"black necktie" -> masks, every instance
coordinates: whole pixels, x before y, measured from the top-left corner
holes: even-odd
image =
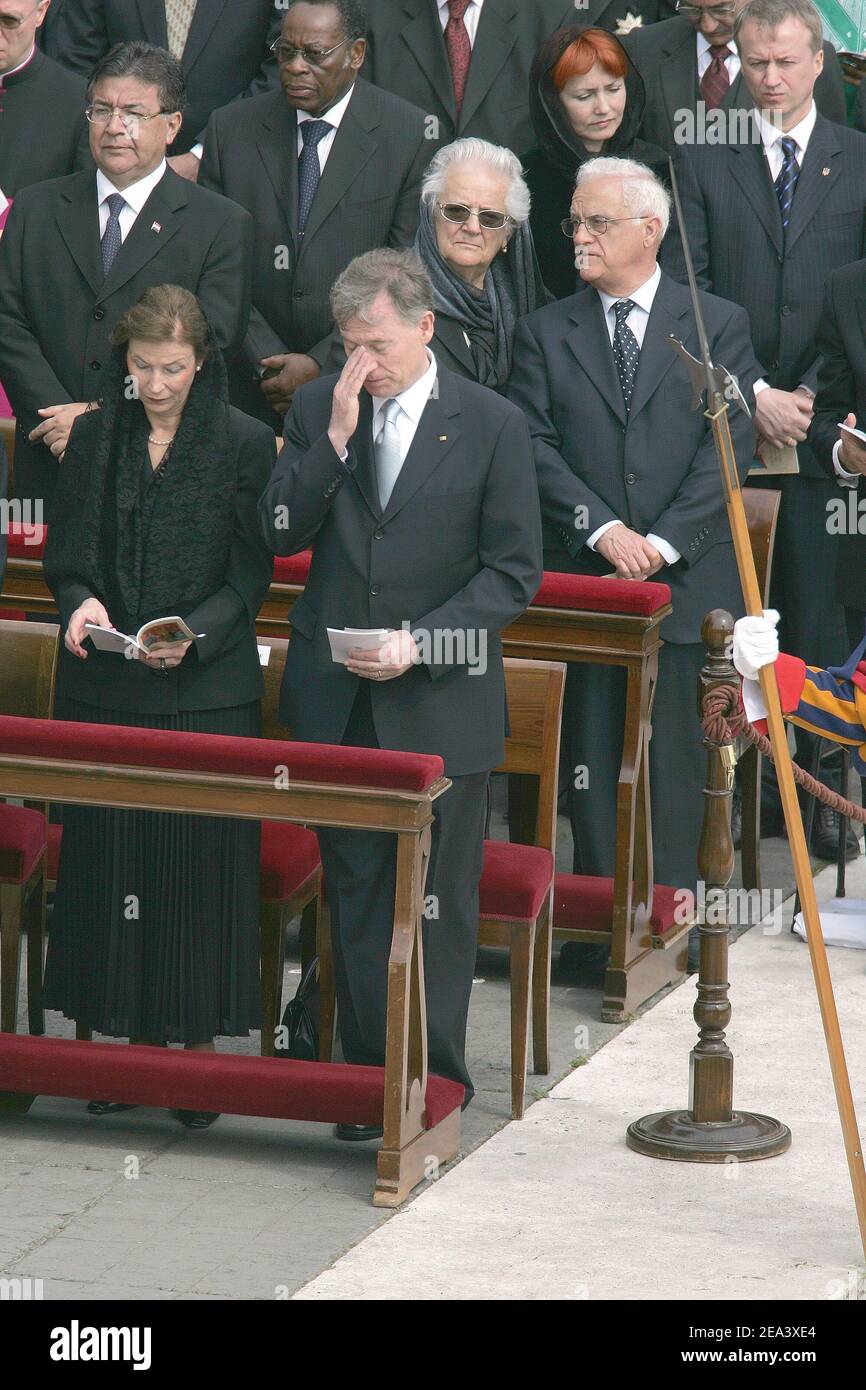
[[[783,135],[780,142],[783,150],[783,164],[774,186],[780,207],[783,229],[787,229],[790,217],[792,203],[800,173],[800,169],[796,155],[797,145],[795,139]]]
[[[327,133],[334,129],[329,122],[322,120],[310,120],[301,123],[303,146],[298,162],[299,182],[298,225],[299,232],[303,233],[319,183],[321,175],[317,145]]]
[[[636,337],[625,321],[636,305],[630,298],[613,303],[616,321],[613,339],[613,353],[621,385],[627,414],[629,410],[640,356],[640,350]]]

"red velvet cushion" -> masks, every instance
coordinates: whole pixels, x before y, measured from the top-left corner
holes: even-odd
[[[613,911],[613,879],[557,872],[554,882],[554,900],[553,917],[554,927],[586,931],[611,931]],[[675,913],[680,903],[677,889],[655,883],[651,919],[652,934],[658,935],[668,930],[675,922]]]
[[[275,583],[305,586],[308,578],[312,557],[312,550],[305,550],[291,556],[275,556],[273,579]]]
[[[26,1094],[123,1101],[140,1105],[333,1123],[382,1124],[384,1068],[303,1062],[291,1060],[83,1041],[0,1033],[0,1089]],[[430,1128],[461,1106],[465,1091],[461,1084],[430,1075],[426,1095],[426,1128]]]
[[[555,572],[545,572],[540,588],[532,603],[532,607],[548,607],[649,616],[671,601],[671,591],[667,584],[649,581],[639,582]]]
[[[46,823],[43,813],[25,808],[0,804],[0,881],[13,884],[25,884],[30,877],[46,846]]]
[[[27,613],[23,610],[0,609],[0,619],[7,621],[23,622],[27,620]]]
[[[539,847],[514,844],[497,840],[484,840],[483,870],[480,885],[480,915],[483,919],[525,921],[535,921],[551,884],[554,867],[554,856],[548,851]]]
[[[261,829],[260,888],[261,898],[269,900],[284,901],[297,892],[316,871],[320,864],[318,839],[314,832],[301,826],[283,822],[263,821]]]
[[[274,779],[276,769],[287,767],[289,783],[313,781],[336,785],[362,785],[384,790],[424,791],[443,775],[443,760],[438,756],[381,750],[183,732],[0,716],[0,754],[122,765],[235,774]]]
[[[49,881],[56,881],[58,871],[63,830],[63,825],[49,822],[47,828],[48,849],[47,858],[47,877]]]
[[[8,556],[23,559],[43,559],[45,545],[47,537],[47,526],[30,524],[13,524],[9,526],[8,537]]]

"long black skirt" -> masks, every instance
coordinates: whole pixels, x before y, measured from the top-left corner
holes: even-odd
[[[258,821],[69,805],[62,811],[63,837],[45,972],[44,1004],[105,1035],[197,1044],[219,1036],[243,1036],[260,1024],[259,951],[259,879],[260,827]],[[260,729],[259,703],[166,716],[106,710],[74,701],[64,701],[63,716],[66,720],[257,737]]]

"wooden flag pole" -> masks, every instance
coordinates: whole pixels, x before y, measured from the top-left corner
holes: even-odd
[[[783,811],[806,931],[812,969],[825,1036],[864,1255],[866,1251],[866,1175],[861,1142],[821,924],[774,668],[771,664],[760,669],[759,674]],[[730,400],[749,412],[735,379],[721,366],[715,367],[711,360],[681,206],[673,160],[669,161],[671,188],[679,225],[702,359],[699,363],[674,337],[668,340],[690,369],[698,405],[705,390],[707,398],[706,417],[711,425],[720,466],[724,495],[747,615],[763,617],[763,606],[752,553],[728,415]]]

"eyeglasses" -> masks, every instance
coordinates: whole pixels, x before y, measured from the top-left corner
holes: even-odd
[[[119,115],[124,127],[127,132],[160,116],[174,113],[162,109],[155,113],[145,114],[101,104],[86,106],[85,111],[86,119],[92,124],[103,125],[108,124],[115,114]]]
[[[0,15],[0,28],[4,31],[13,33],[20,29],[24,23],[26,19],[30,18],[41,6],[42,0],[22,17],[17,17]]]
[[[563,234],[571,240],[581,225],[585,225],[592,235],[604,235],[611,224],[615,225],[622,222],[635,221],[642,221],[646,215],[618,219],[602,215],[591,215],[585,219],[580,217],[564,219],[560,224]]]
[[[284,45],[279,38],[271,45],[270,50],[276,57],[280,65],[287,65],[300,55],[308,66],[315,68],[322,68],[327,58],[345,44],[356,41],[347,38],[328,50],[311,49],[306,47],[302,48]]]
[[[471,208],[465,205],[449,203],[445,204],[437,202],[436,206],[444,219],[452,223],[459,224],[466,224],[473,214],[477,214],[479,225],[484,229],[490,230],[501,229],[515,220],[508,214],[492,209],[485,209]]]
[[[704,7],[688,4],[683,4],[678,1],[676,8],[677,13],[692,19],[708,16],[715,20],[723,20],[731,17],[735,14],[737,7],[735,3],[725,3]]]

